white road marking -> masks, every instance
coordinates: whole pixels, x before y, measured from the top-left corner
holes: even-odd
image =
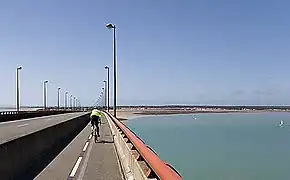
[[[92,135],[90,133],[89,140],[92,138]]]
[[[82,157],[79,157],[70,175],[70,177],[74,177],[76,173],[82,159]]]
[[[34,180],[39,179],[40,179],[42,173],[48,169],[46,168],[48,168],[56,161],[57,161],[62,154],[68,150],[66,149],[69,149],[76,140],[76,139],[80,137],[82,133],[84,133],[86,130],[86,128],[85,128],[69,143],[53,160],[34,178]]]
[[[90,142],[86,142],[85,147],[84,145],[83,151],[86,151],[87,147],[89,143]]]
[[[27,124],[24,124],[16,126],[19,128],[25,126],[29,125]]]
[[[88,149],[86,155],[85,155],[82,167],[80,169],[78,177],[75,178],[78,180],[83,180],[84,174],[88,164],[88,162],[91,152],[93,146],[91,145],[94,143],[89,143]]]

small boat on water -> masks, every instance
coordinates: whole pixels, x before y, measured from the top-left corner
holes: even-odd
[[[282,121],[281,119],[279,126],[279,127],[283,127],[284,123],[283,119]]]

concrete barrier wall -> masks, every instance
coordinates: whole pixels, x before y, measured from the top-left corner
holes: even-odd
[[[61,123],[36,132],[5,143],[0,145],[0,175],[1,179],[32,179],[73,139],[89,122],[89,114],[84,115]]]
[[[156,153],[148,146],[134,133],[127,127],[121,122],[110,114],[106,112],[104,113],[108,120],[114,139],[114,141],[117,151],[123,170],[126,179],[129,180],[133,179],[148,180],[166,179],[167,180],[181,180],[182,178],[180,174],[171,166],[166,163],[160,159]]]
[[[12,113],[8,112],[1,112],[0,117],[0,122],[3,122],[17,120],[29,118],[39,117],[44,116],[60,114],[69,113],[74,111],[20,111],[18,114],[16,111]]]
[[[118,129],[107,113],[104,113],[108,121],[114,140],[115,145],[120,161],[124,175],[126,180],[131,180],[135,179],[142,180],[146,180],[148,179],[133,154],[130,147],[127,144],[127,143],[123,137],[121,132]]]

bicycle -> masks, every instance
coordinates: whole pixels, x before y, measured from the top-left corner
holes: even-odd
[[[93,125],[92,128],[92,133],[91,131],[93,138],[94,136],[94,141],[97,142],[98,140],[97,130],[96,125]]]

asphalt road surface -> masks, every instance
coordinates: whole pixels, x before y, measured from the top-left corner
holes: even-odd
[[[40,173],[38,175],[34,180],[60,179],[69,180],[91,180],[95,179],[102,180],[124,180],[118,157],[117,156],[115,148],[111,131],[109,127],[107,119],[102,118],[102,124],[100,127],[100,135],[99,139],[96,143],[91,135],[91,128],[89,123],[62,152]]]

